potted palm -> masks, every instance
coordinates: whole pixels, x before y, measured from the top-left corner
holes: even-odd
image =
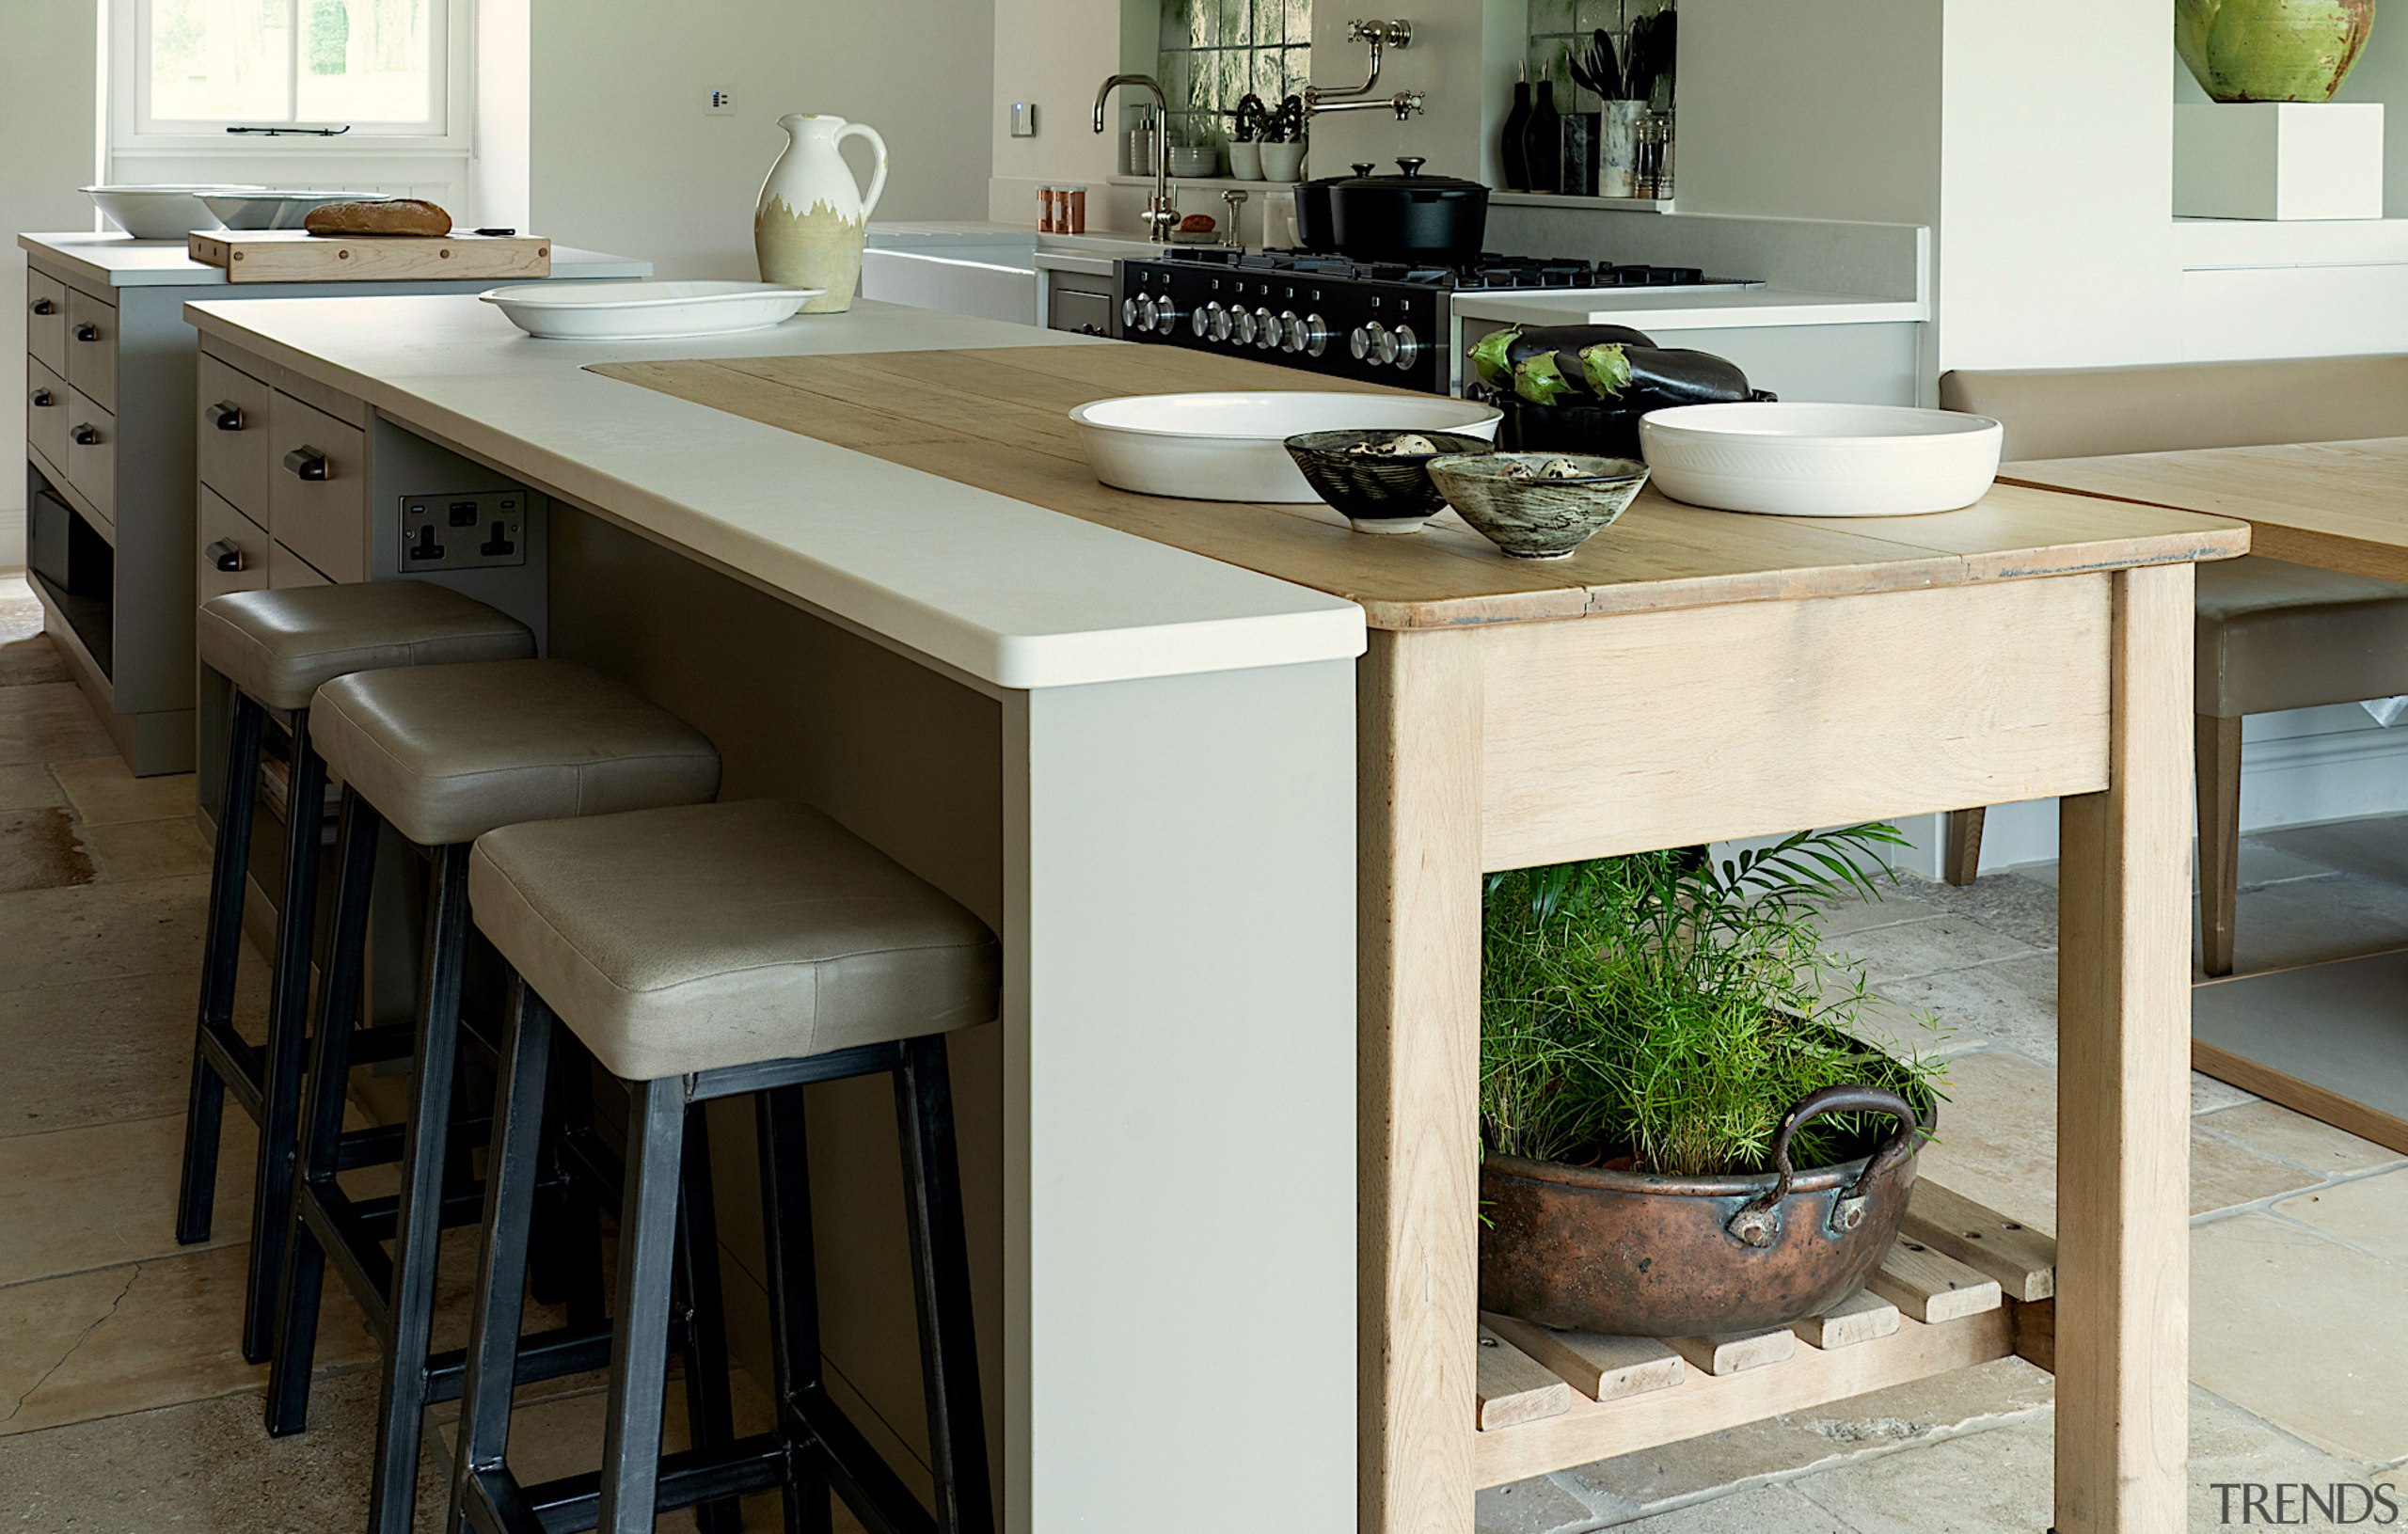
[[[1883,1054],[1846,1031],[1870,998],[1861,973],[1822,942],[1820,907],[1842,893],[1877,894],[1877,851],[1903,840],[1888,826],[1808,832],[1716,862],[1694,852],[1652,853],[1494,875],[1485,893],[1481,1067],[1482,1308],[1550,1325],[1615,1335],[1691,1336],[1758,1330],[1825,1311],[1859,1289],[1895,1241],[1913,1178],[1915,1151],[1934,1128],[1940,1083],[1930,1061]]]

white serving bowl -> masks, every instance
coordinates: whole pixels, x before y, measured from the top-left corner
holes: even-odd
[[[1081,405],[1069,411],[1095,475],[1102,483],[1150,495],[1215,501],[1313,503],[1321,498],[1305,479],[1283,445],[1289,437],[1317,432],[1353,430],[1449,431],[1493,441],[1502,413],[1494,406],[1443,397],[1312,391],[1190,393],[1111,398]]]
[[[277,230],[301,228],[309,211],[332,202],[390,200],[389,194],[334,191],[258,189],[227,191],[203,195],[201,201],[230,230]]]
[[[1674,499],[1709,508],[1770,514],[1824,517],[1915,514],[1963,508],[1979,499],[1996,478],[2004,432],[1997,420],[1963,413],[1897,406],[1762,402],[1671,407],[1647,414],[1639,421],[1641,449],[1658,489]]]
[[[109,220],[135,240],[182,240],[192,230],[216,230],[222,223],[203,202],[207,196],[247,189],[218,183],[202,184],[141,184],[92,185],[82,188]]]
[[[479,295],[528,333],[539,339],[589,340],[686,339],[771,327],[784,322],[823,291],[756,282],[626,280],[556,282],[499,288]]]

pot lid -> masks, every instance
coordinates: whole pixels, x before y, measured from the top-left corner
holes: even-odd
[[[1424,157],[1407,156],[1397,159],[1402,174],[1370,176],[1368,165],[1355,166],[1356,176],[1333,180],[1332,184],[1352,189],[1409,191],[1423,193],[1486,193],[1491,189],[1484,183],[1460,178],[1420,174],[1420,167],[1427,162]]]

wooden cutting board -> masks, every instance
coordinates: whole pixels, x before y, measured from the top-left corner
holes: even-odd
[[[232,283],[540,279],[551,276],[551,247],[548,238],[527,236],[316,236],[302,230],[230,230],[188,234],[188,253],[195,261],[227,270]]]

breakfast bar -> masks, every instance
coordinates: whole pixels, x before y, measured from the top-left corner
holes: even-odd
[[[1282,387],[1278,372],[1247,359],[1143,350],[878,306],[723,340],[531,343],[471,299],[194,304],[205,353],[363,434],[356,537],[400,548],[413,496],[508,484],[531,496],[542,580],[481,588],[499,607],[518,602],[547,654],[585,661],[682,715],[721,746],[727,798],[801,797],[975,911],[1003,938],[1003,1024],[955,1037],[969,1222],[1006,1527],[1146,1527],[1466,1534],[1475,1490],[1745,1419],[1690,1389],[1483,1430],[1476,1112],[1482,876],[1500,870],[1974,805],[2065,796],[2057,1288],[1972,1334],[1784,1386],[1792,1408],[2015,1351],[2058,1370],[2056,1526],[2065,1534],[2169,1534],[2184,1522],[2187,1018],[2185,909],[2192,563],[2242,553],[2248,530],[2219,518],[2002,486],[1967,510],[1908,519],[1773,519],[1703,511],[1646,492],[1613,530],[1559,561],[1509,561],[1447,513],[1412,537],[1358,537],[1327,507],[1145,498],[1096,482],[1065,413],[1106,395]],[[846,1387],[908,1423],[916,1373],[894,1361],[892,1316],[839,1306],[823,1344]],[[879,1105],[831,1090],[813,1136],[841,1148],[894,1132]],[[871,1207],[837,1161],[819,1222]],[[867,1237],[820,1261],[876,1268],[893,1250]]]

